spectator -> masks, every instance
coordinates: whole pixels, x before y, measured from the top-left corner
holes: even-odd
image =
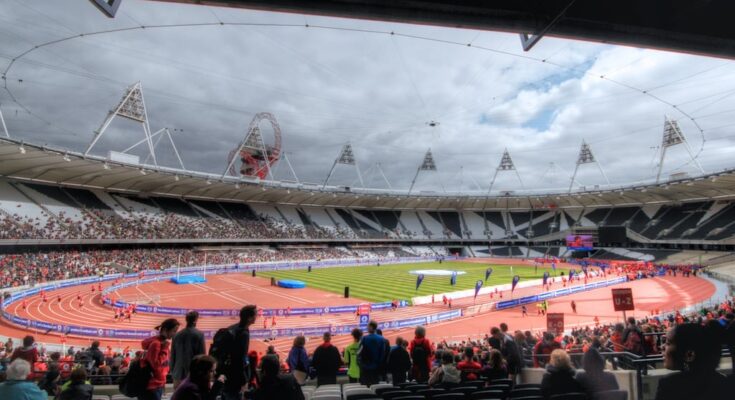
[[[303,385],[307,378],[310,365],[307,353],[304,347],[306,341],[304,336],[298,336],[294,338],[292,347],[287,358],[287,363],[291,372],[299,385]]]
[[[174,390],[179,386],[181,382],[188,374],[188,369],[191,364],[194,357],[205,353],[205,344],[203,332],[195,328],[200,314],[196,311],[190,311],[185,315],[186,325],[185,329],[179,331],[173,339],[171,349],[171,374],[173,378],[173,386]]]
[[[634,317],[629,317],[627,321],[628,324],[623,334],[622,341],[624,347],[629,351],[635,354],[645,356],[644,342],[644,338],[642,330],[637,326],[636,321]]]
[[[396,345],[391,348],[388,358],[387,370],[391,375],[393,384],[396,385],[406,382],[408,372],[411,368],[411,363],[410,356],[407,350],[408,343],[402,337],[396,337]]]
[[[474,361],[474,351],[472,347],[468,346],[469,347],[465,347],[463,354],[463,360],[457,364],[457,368],[461,371],[462,377],[462,381],[473,381],[479,379],[479,374],[482,367],[480,363]]]
[[[24,358],[19,358],[10,363],[6,373],[6,381],[0,383],[0,399],[17,400],[47,400],[47,394],[38,387],[34,382],[25,380],[31,374],[31,366]]]
[[[60,372],[58,368],[50,368],[44,375],[40,382],[39,380],[38,386],[48,394],[48,396],[52,396],[54,397],[58,394],[59,384],[61,377]]]
[[[430,386],[452,386],[458,384],[461,380],[461,374],[454,364],[454,357],[451,351],[445,351],[441,353],[441,365],[437,367],[432,371],[428,382]]]
[[[312,362],[313,367],[316,371],[317,379],[317,386],[329,384],[336,384],[336,376],[342,361],[338,349],[331,344],[331,335],[329,332],[325,332],[323,336],[323,342],[314,352]]]
[[[249,327],[256,321],[257,315],[257,307],[254,305],[246,305],[240,309],[239,322],[227,328],[230,333],[232,340],[231,347],[224,350],[227,352],[227,358],[233,361],[228,365],[222,365],[217,375],[224,379],[222,394],[222,400],[240,400],[242,391],[250,380],[249,374],[249,368],[246,357],[249,353],[249,348],[250,336]]]
[[[616,378],[612,373],[604,371],[605,361],[596,348],[591,348],[583,355],[583,365],[584,371],[577,372],[576,379],[590,398],[596,393],[604,391],[615,390],[619,388]]]
[[[660,378],[656,394],[655,400],[702,399],[714,400],[725,399],[731,399],[733,395],[732,385],[725,376],[716,371],[720,361],[722,337],[723,332],[710,326],[704,327],[698,324],[686,323],[675,327],[668,335],[664,359],[664,367],[671,370],[681,371]]]
[[[390,351],[391,346],[389,340],[384,337],[381,329],[377,329],[375,333],[382,338],[383,342],[383,357],[380,362],[379,375],[380,381],[388,381],[387,374],[387,368],[388,358]]]
[[[360,369],[357,357],[357,353],[362,335],[362,330],[355,328],[351,331],[351,335],[353,338],[353,343],[350,344],[345,348],[344,353],[345,364],[347,365],[348,369],[347,373],[349,382],[354,383],[358,382],[360,377]]]
[[[583,393],[584,389],[578,381],[574,379],[575,372],[572,367],[570,358],[566,351],[560,349],[556,349],[552,351],[547,370],[542,379],[541,387],[542,393],[545,399],[550,399],[553,395],[572,393]]]
[[[35,346],[35,341],[33,336],[28,335],[23,338],[23,347],[17,348],[14,350],[10,358],[11,362],[18,358],[24,359],[26,361],[31,365],[34,365],[39,359],[38,355],[38,351]]]
[[[548,356],[555,350],[561,347],[559,343],[554,340],[554,336],[548,332],[543,333],[543,339],[536,344],[533,351],[533,363],[535,368],[541,368],[545,367],[548,362]]]
[[[419,383],[426,383],[429,378],[429,372],[431,368],[432,346],[430,341],[425,337],[426,331],[423,326],[417,326],[415,329],[415,337],[411,342],[408,349],[411,356],[412,364],[412,370],[413,378]]]
[[[384,343],[384,339],[376,333],[377,325],[375,321],[368,322],[368,334],[362,337],[358,351],[358,360],[360,368],[360,380],[363,385],[370,386],[379,382],[381,370],[383,364],[385,348]]]
[[[176,319],[171,318],[163,321],[160,325],[155,328],[160,333],[147,339],[142,342],[142,347],[146,352],[145,356],[141,360],[141,367],[149,366],[152,371],[152,375],[145,392],[138,396],[138,400],[161,400],[169,370],[170,342],[171,338],[176,334],[180,324]]]
[[[85,368],[78,367],[72,371],[70,381],[63,385],[59,395],[58,400],[92,400],[94,387],[87,381],[87,373]]]
[[[208,355],[200,354],[193,357],[187,370],[187,375],[180,383],[170,400],[214,400],[214,394],[210,385],[214,380],[216,371],[216,359]]]
[[[507,379],[509,374],[508,373],[507,366],[504,360],[500,351],[496,349],[491,349],[488,355],[488,361],[486,365],[482,370],[482,374],[487,380],[488,384],[492,384],[495,380],[502,379]]]
[[[516,376],[521,373],[522,365],[522,355],[518,347],[512,337],[497,327],[493,327],[491,330],[491,336],[499,343],[500,347],[498,348],[501,352],[506,362],[510,378],[514,381]],[[501,326],[505,325],[507,332],[507,326],[503,323]]]
[[[292,375],[279,374],[279,363],[278,358],[272,355],[265,355],[261,362],[261,372],[260,385],[254,394],[254,400],[304,400],[304,396],[300,385]]]
[[[93,341],[90,347],[87,351],[90,357],[93,362],[92,368],[87,369],[94,372],[104,363],[104,355],[100,349],[99,350],[100,342],[98,341]]]

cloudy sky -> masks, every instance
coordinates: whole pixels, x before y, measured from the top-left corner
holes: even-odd
[[[125,0],[115,19],[107,19],[86,0],[7,0],[0,3],[0,68],[5,70],[12,59],[38,45],[70,36],[144,25],[184,25],[83,36],[41,47],[18,59],[6,75],[8,91],[0,91],[0,105],[12,138],[83,151],[110,109],[118,103],[126,86],[141,81],[152,130],[175,128],[175,141],[188,169],[221,174],[229,151],[238,145],[255,113],[266,111],[275,115],[283,132],[283,147],[301,181],[322,183],[343,145],[351,142],[367,187],[386,187],[376,165],[380,165],[394,188],[407,189],[428,147],[433,151],[438,171],[419,175],[415,190],[486,191],[506,147],[512,157],[526,189],[567,188],[583,138],[589,144],[613,185],[649,180],[655,177],[665,114],[678,121],[698,161],[707,172],[734,167],[735,66],[728,60],[551,38],[544,38],[530,53],[523,53],[516,34],[453,29],[139,1]],[[142,138],[142,129],[131,121],[115,120],[93,152],[104,156],[108,150],[121,150]],[[668,150],[663,173],[698,173],[682,145]],[[605,184],[605,180],[595,165],[582,165],[578,175],[579,185]],[[339,164],[330,183],[359,186],[354,168]],[[517,190],[522,187],[515,173],[499,173],[493,190]],[[162,141],[156,151],[161,165],[177,166],[169,144]],[[278,179],[294,179],[283,161],[274,170]],[[267,143],[273,130],[262,124]]]

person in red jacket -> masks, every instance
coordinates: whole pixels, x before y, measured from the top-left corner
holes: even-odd
[[[419,383],[423,383],[428,382],[429,374],[431,370],[432,344],[425,336],[426,332],[424,326],[417,326],[415,330],[415,338],[409,343],[409,353],[412,359],[412,373],[415,380]]]
[[[180,323],[175,319],[171,318],[163,321],[162,324],[155,328],[159,331],[158,335],[145,339],[142,343],[142,347],[146,352],[141,363],[141,367],[150,366],[153,372],[146,391],[141,395],[137,396],[139,400],[161,400],[166,382],[166,377],[169,371],[169,360],[171,340],[178,330]]]
[[[33,336],[28,335],[23,338],[23,347],[16,348],[13,352],[10,359],[11,362],[18,358],[24,359],[32,366],[39,360],[38,351],[35,346],[35,340]]]

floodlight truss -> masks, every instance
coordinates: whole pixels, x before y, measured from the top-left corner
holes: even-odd
[[[158,166],[156,157],[144,99],[141,82],[137,82],[127,88],[121,100],[114,109],[110,111],[99,129],[95,131],[95,135],[85,152],[84,155],[88,155],[97,142],[101,139],[107,129],[116,116],[132,120],[141,124],[145,137],[144,142],[148,143],[149,156],[153,161],[154,165]]]
[[[3,115],[1,107],[0,106],[0,124],[2,127],[4,133],[7,138],[10,138],[9,132],[8,132],[7,128]]]
[[[422,162],[418,168],[409,188],[408,194],[410,194],[414,186],[420,172],[423,171],[437,171],[437,167],[435,162],[430,147],[426,153],[422,161]]]
[[[360,183],[361,187],[365,187],[359,167],[357,164],[355,156],[352,147],[350,143],[346,143],[342,148],[338,156],[335,160],[327,176],[323,185],[323,188],[325,188],[335,169],[338,164],[349,165],[354,166]]]
[[[586,164],[596,164],[601,174],[609,186],[610,182],[600,163],[594,156],[589,145],[588,145],[583,138],[580,151],[575,167],[573,174],[570,180],[570,184],[569,188],[568,193],[571,193],[573,186],[575,182],[576,176],[580,166]]]
[[[672,120],[667,116],[665,116],[664,127],[661,148],[661,154],[656,179],[656,183],[660,183],[660,178],[662,171],[666,153],[668,148],[674,146],[681,144],[685,146],[686,150],[689,155],[691,160],[703,175],[704,171],[700,164],[694,155],[685,137],[676,120]]]
[[[516,168],[508,151],[507,148],[505,148],[499,164],[495,171],[488,190],[488,195],[490,194],[495,182],[499,172],[514,171],[521,186],[523,189],[523,183],[519,173]]]

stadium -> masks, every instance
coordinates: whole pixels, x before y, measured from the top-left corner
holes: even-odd
[[[95,23],[63,32],[38,3],[23,10],[50,23],[47,37],[38,39],[19,28],[25,17],[0,8],[0,18],[13,20],[22,40],[2,51],[4,91],[0,99],[0,215],[1,371],[10,379],[45,381],[55,367],[59,385],[84,370],[98,400],[128,399],[119,383],[142,354],[142,342],[154,337],[173,347],[158,327],[173,317],[183,329],[193,310],[208,353],[221,362],[215,349],[220,329],[242,324],[244,306],[256,305],[249,331],[246,398],[365,399],[660,399],[668,378],[689,377],[695,389],[702,378],[686,368],[671,368],[667,346],[683,346],[684,328],[702,331],[696,354],[717,348],[711,387],[688,398],[718,398],[719,378],[725,394],[733,395],[735,251],[735,169],[722,127],[706,119],[732,111],[724,83],[735,36],[684,32],[691,25],[662,35],[653,21],[644,36],[633,22],[616,20],[617,30],[596,10],[567,1],[545,17],[546,27],[532,27],[528,10],[488,6],[470,11],[450,2],[418,2],[419,11],[381,1],[366,7],[321,1],[308,6],[282,2],[131,2],[163,14],[181,12],[175,19],[127,26],[137,15],[121,1],[92,1],[75,5]],[[478,118],[477,126],[499,123],[516,146],[493,142],[496,152],[473,156],[472,132],[454,136],[452,112],[429,114],[431,100],[421,96],[422,81],[406,63],[412,55],[394,43],[405,77],[400,80],[425,108],[404,134],[410,144],[376,143],[398,135],[400,121],[381,115],[371,122],[389,124],[387,136],[377,138],[361,132],[332,144],[326,133],[354,128],[314,127],[275,110],[297,91],[280,93],[269,107],[236,111],[214,101],[223,89],[201,91],[197,101],[161,92],[169,84],[136,80],[123,86],[101,75],[103,60],[78,69],[71,55],[80,41],[100,48],[121,46],[127,57],[154,57],[138,48],[133,55],[126,32],[152,42],[172,32],[206,36],[209,29],[223,29],[227,38],[240,26],[291,29],[277,14],[316,17],[307,40],[325,47],[331,33],[398,37],[420,46],[437,42],[462,52],[489,45],[431,36],[445,27],[523,33],[511,56],[531,64],[554,64],[558,53],[575,60],[573,39],[662,49],[692,63],[683,74],[644,83],[587,71],[558,64],[564,72],[507,89],[517,93],[565,86],[561,80],[595,79],[621,90],[604,96],[624,113],[639,108],[646,119],[619,117],[626,132],[608,131],[596,120],[579,129],[604,131],[589,141],[572,127],[562,150],[547,143],[568,99],[549,101],[549,109],[518,124],[504,104]],[[374,382],[367,381],[369,361],[347,359],[356,329],[369,338],[377,328],[390,345],[426,338],[433,343],[427,355],[432,370],[470,365],[458,382],[422,378],[412,349],[409,374],[398,381],[387,352]],[[552,394],[547,381],[559,361],[545,349],[548,334],[580,374],[592,348],[616,384],[604,393],[572,389]],[[281,382],[299,381],[294,398],[268,388],[265,362],[277,357]],[[335,382],[326,379],[315,354],[329,344],[340,352]],[[159,393],[137,398],[176,399],[180,381],[166,361]],[[212,121],[237,115],[235,146]],[[33,348],[29,375],[18,379],[11,363]],[[329,126],[342,110],[330,100],[330,117],[309,109],[314,120]],[[215,80],[225,79],[180,61],[174,69]],[[485,375],[496,352],[506,369],[502,379]],[[573,165],[571,176],[552,183],[554,162]],[[307,60],[316,72],[337,75],[338,64]],[[312,365],[301,378],[303,363],[291,364],[295,347]],[[305,159],[332,168],[293,167]],[[57,89],[38,80],[58,73]],[[506,341],[515,343],[519,361],[514,365]],[[535,44],[559,40],[548,54]],[[730,6],[712,4],[705,19]],[[516,130],[521,127],[545,131],[533,137]],[[115,88],[88,96],[98,84]],[[593,109],[600,97],[579,100]],[[357,110],[368,118],[372,100]],[[407,23],[387,28],[374,21]],[[304,104],[323,101],[310,93]],[[462,103],[460,92],[444,99]],[[634,141],[645,136],[656,148]],[[149,76],[130,65],[131,75]],[[252,15],[256,23],[233,19]],[[658,94],[659,85],[677,90]],[[364,52],[375,51],[365,38]],[[202,169],[184,168],[191,160]],[[94,133],[76,128],[95,125]],[[273,72],[269,79],[289,79]],[[538,140],[535,150],[523,146]]]

